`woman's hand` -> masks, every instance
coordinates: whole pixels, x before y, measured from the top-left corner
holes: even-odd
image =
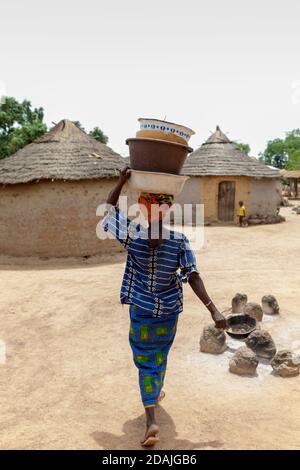
[[[120,177],[119,177],[122,182],[123,183],[124,183],[130,178],[131,172],[130,168],[128,165],[121,170],[119,170],[120,172]]]
[[[214,310],[216,311],[212,312],[212,318],[215,323],[216,328],[225,329],[226,329],[226,319],[218,310]]]
[[[117,202],[118,202],[119,196],[124,185],[129,178],[131,173],[129,168],[131,167],[127,166],[121,170],[118,171],[120,171],[120,175],[118,180],[115,186],[110,192],[107,199],[107,203],[113,205],[111,206],[116,206]]]

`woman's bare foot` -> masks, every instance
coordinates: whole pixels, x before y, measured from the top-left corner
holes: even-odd
[[[144,440],[140,444],[145,447],[149,447],[155,445],[159,440],[158,435],[159,429],[155,419],[155,408],[156,407],[153,406],[145,408],[146,418],[146,431]]]
[[[158,441],[159,443],[158,432],[159,434],[159,429],[158,425],[153,423],[148,427],[145,435],[145,439],[141,442],[141,445],[144,447],[149,447],[154,446]]]

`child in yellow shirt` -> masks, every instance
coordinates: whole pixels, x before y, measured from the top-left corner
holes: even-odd
[[[239,213],[238,211],[239,223],[240,227],[244,226],[244,221],[246,214],[245,206],[244,205],[243,201],[239,201]]]

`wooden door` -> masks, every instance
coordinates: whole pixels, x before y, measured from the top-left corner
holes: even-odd
[[[231,181],[224,181],[219,183],[218,194],[218,219],[221,221],[234,221],[235,197],[235,182]]]

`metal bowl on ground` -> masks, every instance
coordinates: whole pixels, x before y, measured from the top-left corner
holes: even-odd
[[[227,326],[225,332],[230,336],[235,339],[245,339],[250,333],[256,329],[256,322],[255,318],[251,317],[250,315],[241,313],[242,314],[232,314],[227,316],[226,319]]]
[[[126,144],[129,145],[130,163],[131,168],[135,170],[154,172],[160,172],[174,174],[178,175],[180,172],[186,159],[187,155],[193,151],[193,149],[186,145],[179,143],[170,142],[162,140],[146,138],[130,138],[126,140]]]

